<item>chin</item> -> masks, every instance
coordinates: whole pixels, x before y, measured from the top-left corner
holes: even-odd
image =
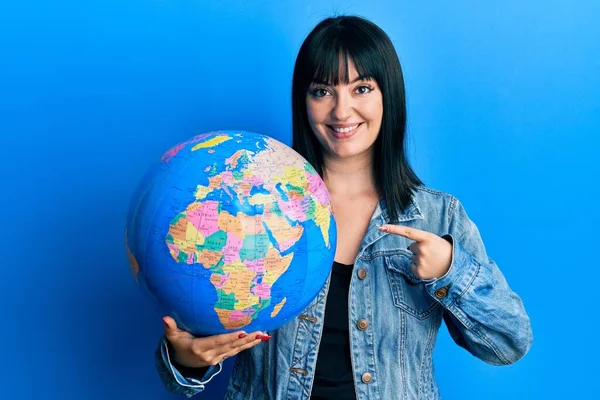
[[[330,152],[335,156],[342,159],[350,158],[364,154],[369,151],[370,148],[364,148],[360,147],[362,148],[342,148],[332,149]]]

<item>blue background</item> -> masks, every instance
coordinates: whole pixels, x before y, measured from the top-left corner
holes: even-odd
[[[169,399],[154,370],[153,352],[163,324],[136,289],[122,248],[125,216],[132,192],[149,165],[173,144],[204,131],[233,128],[261,132],[290,143],[290,84],[294,58],[302,40],[318,20],[333,13],[357,13],[372,19],[392,36],[404,67],[408,97],[410,148],[415,169],[429,186],[456,194],[478,225],[491,256],[497,261],[513,289],[522,296],[532,320],[536,340],[527,357],[511,367],[490,367],[454,345],[443,327],[435,354],[436,372],[445,399],[593,398],[597,393],[597,363],[600,353],[597,339],[598,203],[598,167],[592,158],[598,147],[600,128],[600,3],[594,0],[568,1],[382,1],[152,0],[40,1],[23,0],[0,2],[0,178],[0,219],[2,223],[0,297],[2,307],[0,393],[1,399]],[[204,398],[219,399],[227,376],[223,373]]]

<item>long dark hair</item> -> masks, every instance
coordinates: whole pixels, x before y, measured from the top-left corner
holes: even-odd
[[[374,144],[374,168],[375,184],[385,202],[391,220],[397,220],[399,209],[404,210],[409,205],[413,192],[417,186],[423,184],[409,165],[405,150],[406,116],[406,108],[404,82],[400,62],[391,40],[383,30],[373,23],[363,18],[355,16],[341,16],[325,19],[316,26],[306,38],[299,51],[294,68],[292,94],[293,148],[311,163],[322,177],[324,160],[322,146],[310,127],[307,115],[306,98],[308,87],[314,81],[324,81],[336,86],[340,81],[349,84],[348,63],[350,59],[361,77],[375,79],[382,93],[383,99],[383,116],[380,132]],[[341,68],[340,61],[345,62],[345,68]]]

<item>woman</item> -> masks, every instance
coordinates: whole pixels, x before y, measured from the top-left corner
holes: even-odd
[[[532,342],[531,324],[520,299],[510,288],[495,263],[488,257],[476,226],[454,196],[425,187],[410,167],[404,151],[406,116],[403,78],[399,61],[389,37],[377,26],[359,17],[328,18],[316,26],[300,48],[294,71],[292,95],[293,117],[293,147],[319,171],[329,190],[336,217],[338,241],[332,274],[317,297],[300,316],[274,332],[237,332],[200,339],[178,329],[173,319],[165,317],[165,335],[157,351],[157,364],[164,383],[171,391],[189,396],[199,392],[220,371],[223,359],[238,354],[227,392],[227,399],[403,399],[440,398],[432,364],[433,347],[443,318],[455,342],[488,364],[507,365],[525,356]]]

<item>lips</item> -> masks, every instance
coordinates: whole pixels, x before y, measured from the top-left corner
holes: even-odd
[[[353,135],[363,123],[359,123],[357,124],[332,125],[327,125],[327,126],[334,137],[341,139],[342,138],[347,138]]]

